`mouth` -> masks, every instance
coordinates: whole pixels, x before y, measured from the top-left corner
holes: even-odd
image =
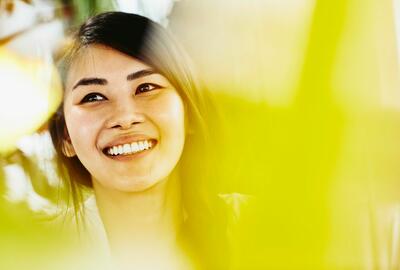
[[[153,139],[145,139],[147,140],[134,141],[134,142],[116,145],[104,148],[103,151],[104,154],[110,157],[116,157],[121,156],[136,155],[146,151],[150,150],[156,146],[157,142],[157,140]]]

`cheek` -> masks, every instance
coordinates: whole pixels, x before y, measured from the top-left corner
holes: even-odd
[[[69,110],[67,109],[65,112],[65,117],[66,125],[68,129],[69,135],[76,152],[77,152],[78,156],[83,153],[86,149],[90,148],[94,145],[96,133],[96,130],[98,130],[101,124],[98,119],[100,117],[92,113],[86,113],[82,111],[73,109]]]
[[[180,140],[184,139],[185,121],[185,112],[183,102],[179,95],[175,92],[165,96],[164,99],[157,104],[153,107],[153,111],[158,125],[159,126],[161,135],[168,136],[172,136]]]

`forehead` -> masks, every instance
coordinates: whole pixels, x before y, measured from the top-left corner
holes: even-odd
[[[83,49],[82,49],[73,61],[67,73],[66,88],[70,89],[74,83],[83,78],[91,77],[95,77],[108,79],[113,78],[125,78],[127,74],[141,70],[150,68],[151,67],[138,60],[111,48],[99,45],[92,45]]]

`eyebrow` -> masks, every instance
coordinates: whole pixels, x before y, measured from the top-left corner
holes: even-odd
[[[101,78],[84,78],[80,80],[74,85],[73,90],[79,86],[84,85],[82,86],[93,85],[105,85],[109,82],[105,79]],[[130,73],[132,74],[127,75],[126,79],[129,81],[154,74],[158,73],[151,69],[145,69],[136,72]]]
[[[106,79],[98,78],[84,78],[80,80],[74,85],[73,90],[79,86],[82,85],[105,85],[107,84],[107,80]]]
[[[126,79],[129,81],[137,79],[143,77],[151,75],[156,73],[158,73],[151,69],[145,69],[143,70],[142,70],[132,73],[128,75],[127,75]]]

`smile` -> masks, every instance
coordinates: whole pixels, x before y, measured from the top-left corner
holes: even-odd
[[[156,140],[146,140],[136,141],[131,143],[127,143],[113,146],[105,148],[104,151],[107,155],[113,156],[130,155],[139,153],[150,149],[154,147],[156,143]]]

